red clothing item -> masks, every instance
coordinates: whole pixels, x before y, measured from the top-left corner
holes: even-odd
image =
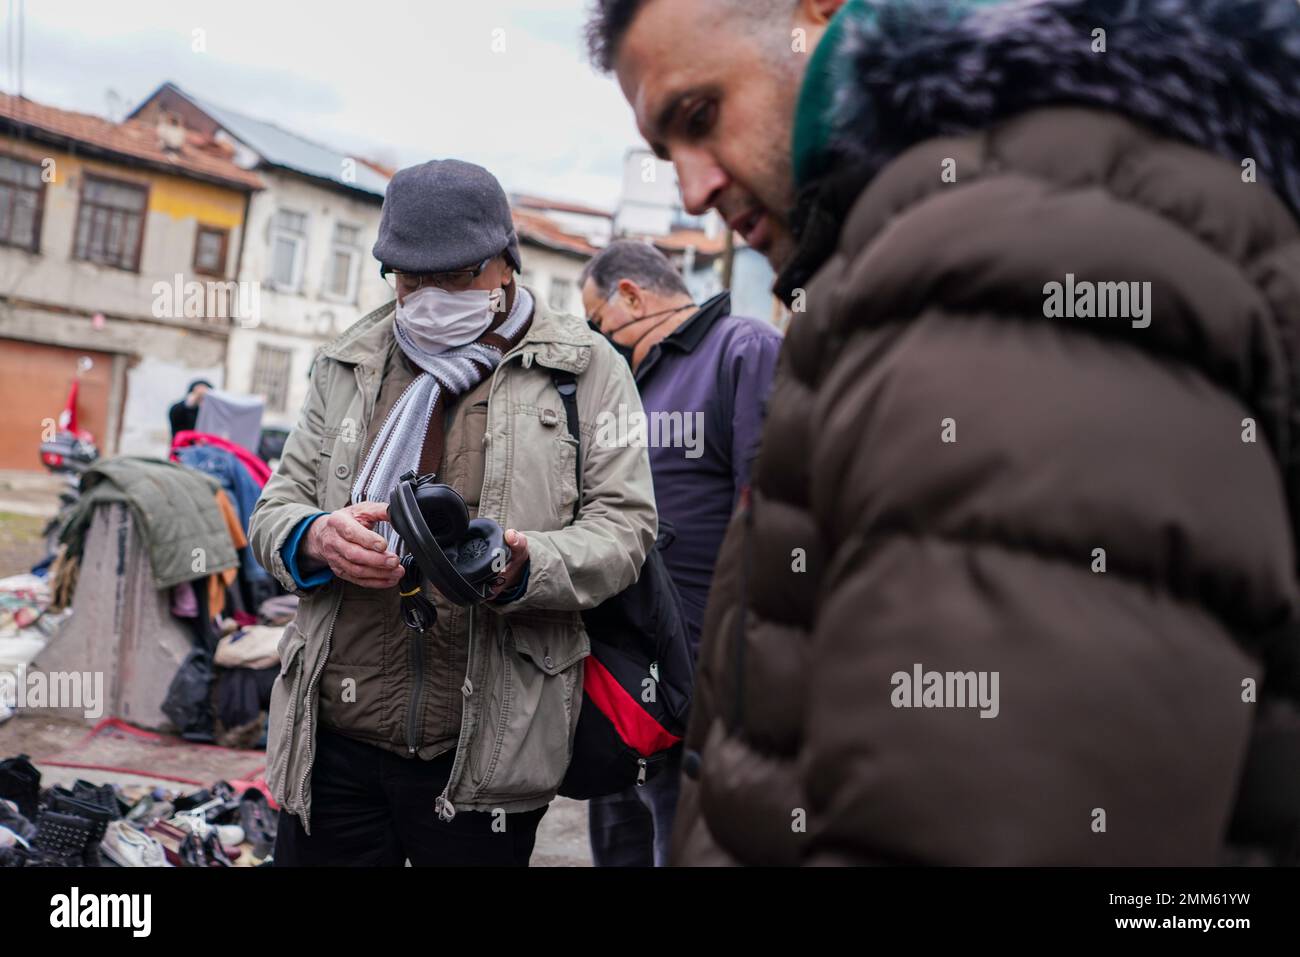
[[[170,458],[174,461],[178,461],[177,450],[193,445],[208,445],[228,451],[235,455],[248,471],[259,487],[264,487],[271,474],[269,466],[256,455],[243,447],[218,436],[191,430],[186,430],[177,433],[172,442]]]

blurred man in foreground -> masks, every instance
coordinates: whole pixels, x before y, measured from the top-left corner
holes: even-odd
[[[809,0],[599,0],[588,30],[595,62],[614,72],[649,146],[675,164],[687,211],[716,210],[780,271],[776,289],[793,310],[749,497],[724,542],[707,615],[675,837],[675,860],[686,863],[1210,864],[1226,859],[1225,841],[1293,851],[1300,826],[1293,760],[1265,760],[1258,746],[1298,688],[1295,494],[1300,493],[1300,223],[1300,7],[1292,0],[1046,0],[1002,3]]]

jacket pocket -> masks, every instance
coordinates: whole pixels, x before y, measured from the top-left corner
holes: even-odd
[[[273,685],[269,709],[266,781],[275,799],[282,807],[286,806],[293,783],[290,774],[301,721],[302,707],[305,638],[293,622],[286,626],[277,648],[281,662],[280,671]]]
[[[315,485],[318,502],[324,501],[325,490],[330,479],[331,471],[332,452],[331,448],[332,440],[328,438],[322,437],[321,446],[317,452],[315,465],[316,481]]]
[[[552,487],[556,490],[553,498],[555,505],[555,516],[559,523],[557,527],[568,526],[574,519],[574,511],[579,499],[579,491],[577,473],[578,442],[566,432],[555,437],[556,453],[553,457],[555,468]]]
[[[574,625],[548,622],[524,623],[505,621],[503,640],[493,646],[492,654],[500,659],[495,687],[488,690],[482,722],[470,765],[476,800],[512,800],[551,795],[562,780],[571,756],[573,735],[581,702],[581,679],[586,643],[575,644],[573,634],[561,635],[561,629],[572,629]]]
[[[445,457],[446,467],[442,480],[462,491],[467,503],[476,509],[480,501],[485,477],[485,451],[484,440],[488,418],[488,403],[486,399],[474,403],[463,411],[463,421],[458,423],[459,438],[454,448],[449,446],[448,453]]]

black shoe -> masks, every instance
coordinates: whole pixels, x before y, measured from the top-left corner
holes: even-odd
[[[96,823],[80,815],[60,813],[49,808],[41,808],[36,821],[37,830],[32,843],[32,849],[41,862],[29,861],[24,866],[85,866],[90,847],[95,849],[97,858],[98,841],[102,838],[103,832]]]
[[[187,795],[183,795],[176,798],[172,802],[176,812],[191,810],[212,800],[213,796],[211,792],[207,789],[203,789]]]
[[[78,817],[90,824],[92,839],[84,849],[84,866],[102,866],[99,850],[99,845],[110,822],[116,819],[115,812],[111,812],[98,805],[83,799],[61,787],[54,787],[46,794],[50,809],[58,814]]]
[[[18,806],[19,812],[30,820],[36,818],[39,805],[40,783],[41,774],[31,763],[27,754],[21,754],[16,757],[0,761],[0,797],[14,801]]]
[[[42,867],[58,867],[79,866],[79,859],[67,860],[40,850],[17,846],[0,851],[0,867],[21,867],[25,868]]]
[[[242,795],[239,807],[239,822],[245,833],[246,838],[252,845],[253,857],[264,858],[269,856],[275,844],[277,817],[271,813],[265,794],[260,789],[251,788]]]
[[[203,844],[196,835],[189,833],[180,844],[178,852],[182,866],[189,867],[209,867]]]
[[[234,866],[221,844],[216,831],[212,829],[202,841],[203,848],[208,866],[230,867]]]
[[[233,786],[225,781],[219,781],[214,783],[210,790],[212,798],[219,798],[224,801],[230,801],[235,800],[236,796]]]
[[[112,785],[108,784],[97,786],[83,780],[76,780],[73,785],[72,794],[75,798],[98,807],[110,815],[111,820],[121,819],[123,815],[123,808]]]

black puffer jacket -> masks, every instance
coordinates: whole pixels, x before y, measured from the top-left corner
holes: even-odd
[[[1292,691],[1300,594],[1294,546],[1300,473],[1300,10],[1294,2],[1047,0],[943,15],[899,13],[905,4],[848,4],[815,52],[796,130],[796,164],[805,181],[800,254],[780,282],[791,302],[802,302],[783,352],[749,502],[724,544],[708,613],[674,849],[677,863],[1199,864],[1221,862],[1262,700]],[[1125,316],[1082,317],[1082,288],[1097,283],[1137,283]],[[1254,823],[1254,837],[1282,844],[1295,819]],[[1108,54],[1089,49],[1095,27],[1107,29]],[[1077,308],[1053,310],[1052,282]]]

